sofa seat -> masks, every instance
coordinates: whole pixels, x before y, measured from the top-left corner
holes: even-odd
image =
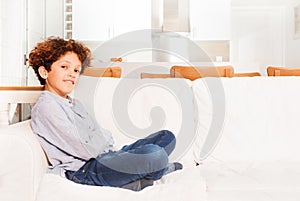
[[[246,191],[238,190],[240,191],[235,191],[231,190],[233,191],[212,191],[208,193],[207,200],[210,201],[299,201],[299,192],[293,192],[295,191],[288,192],[268,191],[252,190]]]
[[[228,162],[216,161],[214,162],[204,163],[199,166],[202,175],[206,182],[207,188],[207,200],[210,201],[285,201],[300,201],[300,161],[279,161],[275,162],[257,161],[235,161]]]
[[[89,201],[98,200],[114,200],[116,201],[121,199],[124,201],[137,201],[144,200],[142,201],[165,200],[176,200],[180,201],[185,200],[195,200],[195,198],[206,201],[206,186],[198,168],[194,167],[178,171],[165,176],[154,184],[155,185],[146,188],[141,191],[137,192],[125,189],[109,187],[92,186],[77,184],[66,179],[52,174],[45,174],[40,186],[38,193],[37,200],[45,201],[62,200],[70,200],[74,201],[91,200]]]
[[[225,163],[221,164],[219,162],[201,165],[201,173],[204,177],[207,183],[208,191],[213,190],[222,191],[235,190],[250,191],[254,190],[261,191],[259,190],[276,191],[300,191],[300,162],[270,162],[266,162],[256,161],[250,162],[244,161],[246,162],[232,162],[229,164]]]
[[[196,166],[173,172],[165,176],[161,180],[156,181],[154,185],[146,188],[141,191],[137,192],[125,189],[110,187],[92,186],[77,184],[62,177],[53,174],[47,173],[47,161],[44,153],[37,139],[32,132],[30,125],[30,120],[15,124],[1,129],[0,138],[0,201],[18,201],[22,200],[27,201],[73,201],[92,200],[119,201],[121,198],[123,201],[158,200],[191,200],[199,199],[206,201],[206,186],[205,181],[202,177],[199,170]]]
[[[293,162],[288,164],[280,162],[275,163],[253,162],[247,165],[239,164],[232,164],[228,165],[224,164],[206,164],[201,168],[201,172],[207,184],[207,196],[208,201],[253,201],[251,200],[260,201],[296,201],[300,200],[300,162]]]

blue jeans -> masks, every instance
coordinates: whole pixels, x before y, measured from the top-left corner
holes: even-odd
[[[66,177],[70,180],[82,184],[101,186],[108,186],[119,187],[142,178],[154,180],[158,180],[164,175],[168,162],[168,157],[175,148],[176,140],[174,135],[170,131],[162,130],[142,139],[138,140],[132,144],[124,146],[120,151],[112,151],[101,155],[96,158],[93,158],[88,161],[77,171],[66,171]]]

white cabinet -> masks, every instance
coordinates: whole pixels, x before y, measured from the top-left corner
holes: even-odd
[[[73,34],[73,38],[75,39],[87,41],[104,41],[112,38],[121,34],[127,33],[132,31],[151,28],[151,0],[130,0],[126,1],[122,0],[88,0],[90,1],[82,0],[73,0],[72,6],[73,6],[72,14]]]
[[[75,39],[89,41],[108,39],[110,34],[110,29],[113,13],[114,13],[112,8],[113,6],[112,1],[98,0],[91,0],[87,1],[83,0],[73,0],[72,7],[73,5],[72,19],[73,17],[73,38]]]
[[[0,7],[0,85],[25,85],[25,79],[26,69],[24,65],[24,54],[26,47],[24,40],[26,36],[25,32],[26,28],[26,24],[24,19],[26,18],[26,14],[24,9],[26,5],[25,0],[1,0]]]
[[[62,7],[62,0],[53,0],[49,1],[43,0],[0,0],[0,85],[19,85],[36,84],[36,76],[28,73],[32,70],[24,64],[24,55],[28,55],[37,42],[44,40],[48,36],[62,36],[63,28],[63,20],[62,16],[63,12]]]
[[[191,39],[196,40],[230,40],[230,20],[231,0],[190,0],[190,19],[191,35]]]
[[[27,58],[31,50],[35,47],[37,43],[42,41],[46,38],[50,36],[63,37],[63,5],[61,0],[53,0],[49,1],[45,0],[27,0],[27,7],[24,6],[24,12],[27,12],[26,19],[27,23],[27,27],[22,31],[27,33],[24,39],[23,43],[27,44],[26,51],[22,51],[22,54],[27,54]],[[25,77],[24,75],[24,79],[26,79],[26,85],[39,85],[37,78],[32,68],[25,68],[27,72]]]

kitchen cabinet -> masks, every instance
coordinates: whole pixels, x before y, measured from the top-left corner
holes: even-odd
[[[151,0],[130,0],[126,1],[122,0],[91,0],[87,1],[83,0],[73,0],[72,5],[72,34],[74,39],[86,41],[105,41],[122,34],[132,31],[151,28]]]
[[[230,20],[231,4],[231,0],[190,0],[190,27],[191,31],[190,36],[192,40],[230,40]]]

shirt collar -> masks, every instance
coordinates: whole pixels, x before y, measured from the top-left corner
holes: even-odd
[[[70,105],[74,104],[73,103],[73,99],[69,96],[66,97],[68,98],[64,98],[60,96],[58,96],[58,95],[46,90],[45,90],[41,93],[45,95],[45,96],[49,96],[53,98],[57,101],[63,104]]]

